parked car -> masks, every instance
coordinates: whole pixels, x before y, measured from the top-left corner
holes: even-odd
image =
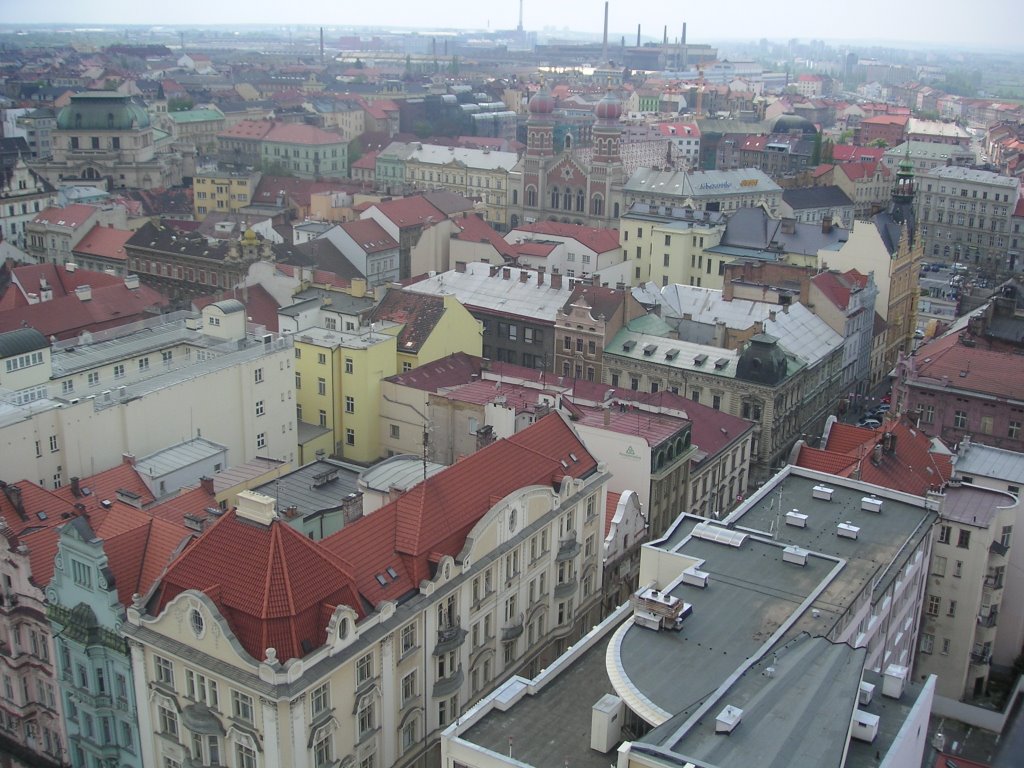
[[[881,422],[877,419],[866,416],[856,423],[858,427],[860,427],[872,429],[876,429],[881,426]]]
[[[876,414],[888,413],[891,408],[891,404],[883,402],[872,410]]]

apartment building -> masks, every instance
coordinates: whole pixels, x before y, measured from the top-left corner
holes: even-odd
[[[234,213],[251,204],[257,186],[262,176],[259,172],[243,171],[234,172],[211,169],[197,172],[193,178],[193,201],[195,220],[202,221],[211,213]]]
[[[587,632],[600,615],[601,557],[608,474],[585,449],[563,418],[552,414],[518,435],[498,442],[419,484],[413,492],[354,522],[320,542],[312,542],[276,517],[273,497],[241,492],[237,510],[229,511],[170,566],[151,595],[133,603],[125,626],[132,657],[144,765],[228,762],[240,766],[327,766],[341,761],[365,767],[423,765],[435,759],[439,732],[503,681],[522,671],[532,676]]]

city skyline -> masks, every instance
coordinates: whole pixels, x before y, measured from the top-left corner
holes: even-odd
[[[955,25],[947,24],[957,10],[948,0],[933,4],[925,16],[912,4],[897,5],[870,0],[859,5],[856,14],[830,18],[820,5],[804,0],[789,0],[767,18],[752,5],[747,13],[720,14],[714,5],[668,11],[664,5],[653,0],[637,0],[631,3],[609,3],[609,33],[612,41],[635,36],[638,23],[645,39],[660,39],[667,24],[669,41],[677,40],[686,21],[690,43],[727,39],[806,39],[910,42],[923,45],[951,43],[1019,51],[1020,45],[1012,26],[997,23],[1012,8],[1006,0],[980,0],[969,15],[960,15]],[[518,24],[519,4],[513,1],[498,8],[460,0],[450,0],[440,7],[399,0],[384,7],[372,5],[342,9],[332,8],[289,9],[286,16],[280,5],[269,0],[230,0],[214,5],[190,0],[164,5],[83,4],[69,0],[55,0],[47,5],[21,8],[17,18],[8,19],[7,26],[42,24],[182,26],[248,24],[291,26],[308,25],[426,29],[446,28],[492,30],[514,29]],[[601,34],[603,22],[603,0],[576,1],[552,7],[524,0],[523,11],[524,29]]]

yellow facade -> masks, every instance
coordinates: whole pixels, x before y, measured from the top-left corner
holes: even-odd
[[[249,205],[261,177],[259,173],[251,174],[237,174],[215,171],[209,174],[197,173],[193,180],[193,196],[194,216],[197,221],[203,221],[210,213],[233,213],[244,207]]]
[[[679,221],[627,215],[620,220],[620,242],[626,259],[634,264],[630,274],[633,286],[649,281],[658,286],[674,284],[690,285],[718,289],[722,289],[724,265],[735,257],[705,252],[719,244],[725,227],[718,225],[701,225],[689,226]]]
[[[479,200],[487,222],[500,231],[507,228],[509,211],[509,170],[501,167],[490,169],[469,166],[455,159],[446,163],[426,162],[413,156],[406,160],[406,182],[411,188],[429,190],[444,189],[474,200]]]

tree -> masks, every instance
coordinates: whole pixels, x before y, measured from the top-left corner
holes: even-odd
[[[811,160],[811,165],[816,166],[822,162],[822,148],[823,144],[821,132],[816,132],[815,134]]]
[[[873,147],[882,148],[888,148],[888,143],[883,139],[879,138],[870,142],[869,146]]]
[[[179,98],[173,98],[168,101],[168,112],[174,112],[186,111],[193,108],[194,104],[193,100],[188,97],[183,97]]]
[[[834,164],[834,144],[832,140],[826,140],[823,145],[821,162],[827,164]]]

